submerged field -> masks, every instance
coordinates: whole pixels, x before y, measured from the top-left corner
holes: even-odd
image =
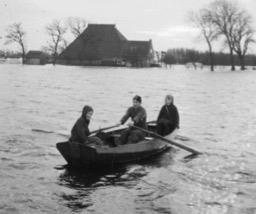
[[[0,213],[154,213],[195,214],[199,213],[238,214],[242,213],[251,214],[256,212],[256,131],[256,101],[255,97],[256,85],[256,71],[239,72],[219,71],[213,74],[207,70],[188,70],[183,67],[144,69],[90,67],[0,65],[0,157],[1,161],[0,174],[1,189],[0,196]],[[56,142],[66,140],[62,135],[51,133],[33,132],[33,128],[67,134],[80,114],[82,107],[86,104],[92,105],[95,110],[91,130],[117,123],[131,103],[131,98],[136,94],[143,96],[143,105],[147,111],[149,120],[155,119],[167,93],[173,93],[181,117],[180,134],[194,139],[184,141],[183,143],[206,153],[188,162],[183,159],[188,153],[178,149],[172,150],[157,160],[143,164],[135,164],[116,169],[94,172],[59,169],[55,167],[66,163],[55,148]]]

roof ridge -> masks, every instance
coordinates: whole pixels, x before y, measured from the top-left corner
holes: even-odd
[[[95,23],[92,23],[88,24],[88,27],[91,26],[109,26],[114,27],[117,25],[115,24],[99,24]]]

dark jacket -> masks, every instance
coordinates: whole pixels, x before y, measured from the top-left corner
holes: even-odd
[[[86,119],[86,114],[90,111],[92,111],[92,108],[89,106],[85,106],[83,110],[82,115],[76,122],[71,131],[71,134],[70,141],[74,141],[82,143],[86,142],[88,139],[89,134],[90,136],[89,125],[90,121]]]
[[[146,117],[147,119],[146,110],[141,106],[140,106],[136,108],[132,106],[133,107],[128,108],[128,109],[126,113],[122,118],[121,120],[121,124],[124,124],[130,117],[134,123],[134,125],[142,128],[146,128]]]
[[[71,131],[71,134],[70,141],[73,141],[82,143],[86,142],[90,133],[88,126],[89,126],[89,121],[84,118],[85,117],[80,117],[76,122]]]
[[[161,109],[157,119],[157,123],[161,122],[162,121],[168,121],[168,123],[172,126],[176,128],[179,128],[179,114],[177,108],[174,104],[170,104],[172,105],[164,105]]]

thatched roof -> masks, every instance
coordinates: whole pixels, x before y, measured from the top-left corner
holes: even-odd
[[[76,39],[60,54],[60,58],[71,59],[76,59],[83,60],[81,59],[91,60],[95,60],[105,58],[121,57],[122,53],[122,46],[123,42],[128,40],[116,29],[115,25],[105,24],[89,24],[83,33]]]
[[[92,60],[111,59],[115,58],[124,59],[129,58],[132,56],[147,57],[150,52],[152,48],[152,44],[151,40],[147,41],[128,41],[117,29],[115,25],[111,24],[89,24],[83,33],[77,38],[59,55],[59,59],[72,60]]]

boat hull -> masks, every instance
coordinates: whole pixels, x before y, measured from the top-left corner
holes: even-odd
[[[119,164],[132,163],[154,158],[164,152],[171,148],[170,144],[169,144],[164,141],[147,136],[145,139],[135,144],[128,144],[111,147],[109,146],[94,147],[74,142],[69,142],[69,141],[57,143],[56,146],[59,151],[69,165],[79,167],[83,166],[92,167]],[[115,142],[116,135],[120,135],[125,129],[112,131],[103,134],[108,136],[111,142]],[[174,132],[165,137],[168,139],[173,139],[175,135]],[[109,144],[108,140],[104,140],[105,144]],[[150,129],[152,129],[155,127],[151,126]]]
[[[102,166],[107,165],[122,164],[142,161],[156,156],[171,148],[168,144],[167,144],[158,140],[153,140],[151,141],[143,141],[136,144],[130,144],[114,147],[93,148],[77,143],[71,142],[65,142],[57,143],[57,148],[69,165],[81,167],[79,166]]]

